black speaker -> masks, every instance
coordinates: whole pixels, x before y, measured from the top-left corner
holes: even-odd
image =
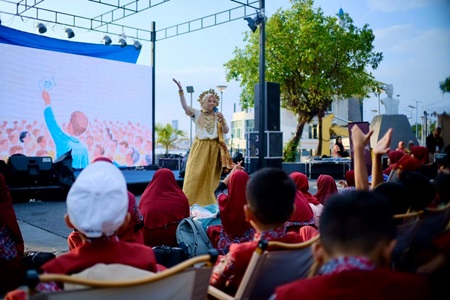
[[[265,82],[265,89],[267,101],[264,108],[265,113],[264,114],[265,123],[264,130],[273,131],[280,131],[280,84],[271,82]],[[254,99],[255,125],[254,130],[259,131],[260,113],[261,106],[260,103],[260,85],[259,83],[254,86],[255,101]]]
[[[12,186],[26,186],[47,185],[51,183],[53,178],[53,162],[51,157],[33,157],[21,155],[14,155],[9,157],[8,162],[9,175],[7,179],[8,184]]]

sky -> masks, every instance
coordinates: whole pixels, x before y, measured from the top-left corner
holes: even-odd
[[[372,71],[377,81],[394,85],[394,97],[400,100],[399,113],[404,114],[409,118],[411,123],[420,122],[420,118],[425,110],[429,113],[446,111],[450,114],[450,94],[443,95],[439,88],[439,82],[450,76],[450,0],[316,0],[313,7],[321,7],[326,15],[336,15],[341,7],[350,16],[358,28],[368,24],[375,34],[374,50],[383,53],[384,58],[377,70]],[[244,48],[243,33],[250,30],[245,20],[240,19],[156,42],[155,58],[156,104],[156,123],[166,124],[178,119],[179,127],[189,135],[189,120],[180,105],[177,86],[172,82],[172,78],[179,80],[184,87],[189,85],[194,87],[193,106],[200,107],[196,101],[200,93],[218,85],[228,86],[223,93],[223,112],[227,120],[231,120],[235,105],[239,111],[239,97],[241,90],[238,81],[226,82],[224,64],[231,59],[235,48]],[[229,0],[185,0],[157,1],[161,4],[119,21],[126,25],[151,30],[151,22],[155,22],[157,30],[231,9],[239,5]],[[45,0],[38,6],[87,17],[93,17],[108,10],[104,5],[84,0]],[[35,21],[0,13],[2,25],[36,34]],[[101,43],[102,33],[74,28],[75,34],[74,41],[93,43]],[[364,102],[363,112],[365,121],[370,121],[378,112],[378,99],[376,95],[370,95]],[[279,9],[288,9],[292,4],[287,0],[265,0],[266,13],[267,18]],[[151,66],[151,44],[143,41],[143,47],[137,64]],[[65,39],[64,26],[49,24],[46,36]],[[9,11],[16,8],[8,2],[0,1],[0,11]],[[104,2],[115,3],[119,0],[104,0]],[[118,37],[112,36],[113,42],[117,43]],[[190,95],[186,93],[186,99],[190,103]],[[253,13],[254,9],[248,8],[248,13]],[[380,99],[387,95],[382,92]],[[381,114],[385,109],[381,104]]]

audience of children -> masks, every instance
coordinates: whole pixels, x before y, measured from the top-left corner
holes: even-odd
[[[396,230],[390,205],[384,198],[368,191],[354,191],[330,196],[324,208],[319,225],[320,239],[313,247],[314,256],[320,267],[319,275],[312,278],[298,280],[278,287],[274,299],[336,299],[340,298],[361,299],[432,299],[432,292],[426,281],[416,274],[398,272],[389,268],[390,255],[395,244]]]
[[[244,207],[246,218],[255,229],[256,233],[253,241],[237,244],[232,244],[229,251],[226,255],[219,257],[218,261],[215,266],[210,280],[210,284],[230,294],[235,293],[241,281],[251,257],[260,239],[281,241],[288,243],[298,243],[303,241],[299,234],[292,232],[287,232],[286,227],[286,222],[295,210],[295,198],[297,189],[293,181],[283,170],[275,168],[264,168],[254,173],[247,184],[246,191],[247,204]]]
[[[448,205],[448,160],[441,166],[440,175],[432,180],[421,174],[421,167],[425,162],[419,145],[411,148],[411,155],[389,149],[392,130],[388,130],[373,148],[372,171],[372,185],[368,183],[363,153],[373,132],[364,133],[355,125],[352,132],[355,168],[346,173],[346,183],[353,187],[345,193],[338,193],[335,178],[322,173],[317,180],[317,193],[313,196],[309,191],[309,181],[305,174],[294,172],[289,175],[282,170],[274,168],[261,169],[250,176],[237,165],[219,185],[216,192],[221,224],[208,227],[208,235],[221,255],[214,268],[210,284],[232,295],[239,286],[249,261],[260,239],[297,243],[305,241],[320,232],[320,241],[313,247],[316,260],[322,268],[313,278],[301,280],[279,287],[272,298],[285,299],[313,296],[321,298],[349,297],[375,299],[382,298],[422,299],[434,297],[425,281],[414,273],[420,273],[433,282],[433,287],[440,287],[450,275],[449,244],[449,231],[439,232],[427,240],[424,247],[412,247],[412,268],[406,273],[391,269],[392,253],[395,243],[395,226],[399,223],[392,218],[393,214],[403,213]],[[138,208],[134,195],[126,191],[126,184],[122,174],[108,159],[99,158],[81,172],[68,194],[66,222],[74,231],[69,238],[70,251],[43,265],[41,272],[71,274],[79,272],[97,263],[119,263],[155,272],[165,267],[158,266],[151,247],[159,245],[177,246],[175,231],[180,220],[189,216],[189,202],[175,180],[173,172],[167,169],[158,169],[142,195]],[[7,225],[7,209],[1,210],[0,230],[15,238],[14,226]],[[2,287],[10,290],[18,285],[20,281],[11,276],[2,281]],[[63,288],[55,283],[38,285],[39,291],[54,291]],[[389,169],[382,170],[381,156],[389,154]],[[382,174],[395,171],[391,182],[384,182]],[[23,241],[19,235],[17,253],[23,255]],[[2,207],[8,191],[2,186]],[[23,269],[18,268],[16,274],[23,277]],[[3,279],[4,262],[0,260],[2,267],[0,271]],[[134,223],[130,224],[130,215],[134,213]],[[142,237],[130,238],[135,232]],[[8,286],[6,279],[15,281]]]

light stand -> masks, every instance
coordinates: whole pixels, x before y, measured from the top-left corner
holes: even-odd
[[[217,88],[220,92],[221,93],[220,104],[220,112],[224,111],[222,110],[223,102],[223,91],[226,90],[227,86],[225,85],[218,85]]]

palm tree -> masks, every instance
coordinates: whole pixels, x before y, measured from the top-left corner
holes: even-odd
[[[165,155],[166,157],[169,153],[169,149],[175,148],[175,144],[181,141],[185,140],[185,132],[181,130],[173,128],[171,124],[167,124],[164,126],[159,123],[155,125],[155,129],[157,136],[157,144],[158,144],[162,145],[165,149]]]

